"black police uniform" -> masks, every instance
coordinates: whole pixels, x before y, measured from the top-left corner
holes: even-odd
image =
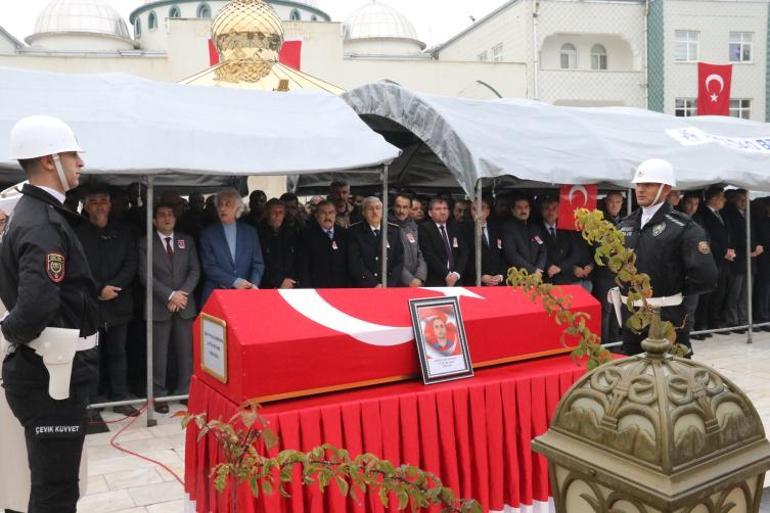
[[[703,229],[686,214],[672,209],[665,201],[650,220],[641,228],[642,209],[637,210],[619,223],[618,228],[625,236],[626,247],[634,250],[637,257],[636,265],[639,272],[649,274],[654,297],[665,297],[681,293],[685,295],[694,295],[706,292],[713,288],[718,273],[706,234]],[[687,315],[686,304],[677,306],[665,307],[661,309],[661,318],[672,323],[677,331],[677,342],[690,348],[689,329],[685,322]],[[634,333],[630,328],[623,326],[623,351],[630,356],[642,352],[641,342],[647,335]]]
[[[80,221],[81,217],[64,209],[55,198],[41,188],[25,185],[0,245],[0,297],[8,309],[8,315],[1,323],[2,334],[14,350],[3,362],[2,372],[5,391],[10,408],[24,427],[31,475],[31,490],[28,513],[75,513],[79,492],[78,476],[82,449],[86,433],[86,411],[90,383],[96,373],[97,357],[96,348],[77,352],[74,359],[69,398],[61,401],[52,400],[48,390],[48,373],[40,356],[28,346],[47,327],[79,329],[81,338],[96,333],[98,312],[96,287],[82,247],[68,221]]]
[[[353,285],[357,287],[375,287],[381,283],[382,261],[382,244],[381,233],[376,235],[367,222],[360,222],[351,226],[348,232],[348,267]],[[388,223],[388,244],[387,251],[388,263],[387,268],[388,274],[387,279],[389,288],[401,285],[401,278],[403,267],[403,248],[399,226]]]

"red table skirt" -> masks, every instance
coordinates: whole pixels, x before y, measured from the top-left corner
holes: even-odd
[[[396,464],[413,464],[436,474],[461,497],[477,499],[486,511],[532,505],[534,501],[547,501],[550,495],[546,459],[531,452],[530,440],[546,431],[559,400],[585,370],[565,355],[481,370],[473,378],[426,386],[416,381],[269,404],[262,412],[280,438],[279,449],[299,449],[305,451],[326,442],[348,449],[353,457],[363,452],[370,452]],[[375,497],[367,497],[359,504],[341,496],[334,484],[323,495],[313,486],[304,488],[296,484],[289,487],[290,499],[281,498],[277,493],[255,500],[246,487],[240,491],[238,513],[254,512],[267,513],[383,513],[384,509]],[[210,435],[196,444],[197,428],[188,430],[186,450],[186,490],[199,512],[230,513],[229,493],[217,494],[209,477],[209,468],[221,457],[215,442]],[[190,393],[189,410],[196,413],[205,412],[209,418],[227,419],[237,411],[236,404],[193,377]]]

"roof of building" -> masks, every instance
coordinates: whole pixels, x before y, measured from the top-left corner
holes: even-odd
[[[15,46],[18,48],[22,48],[26,45],[19,40],[9,32],[0,25],[0,35],[8,40]]]
[[[377,0],[370,0],[351,14],[344,23],[345,40],[370,39],[377,39],[381,38],[392,39],[400,39],[416,41],[425,46],[420,40],[414,26],[406,16],[392,7]]]
[[[227,0],[144,0],[144,3],[133,10],[129,16],[129,22],[133,24],[136,18],[141,14],[155,8],[166,7],[177,4],[194,3],[199,4],[203,2],[216,4],[212,7],[212,11],[217,11]],[[331,21],[331,17],[319,7],[317,0],[266,0],[269,4],[286,6],[304,8],[324,20]]]
[[[39,14],[35,24],[34,33],[26,39],[28,40],[38,34],[59,33],[87,33],[105,35],[126,39],[131,39],[126,23],[115,8],[104,0],[52,0]]]
[[[477,28],[488,21],[492,19],[497,15],[512,5],[519,2],[521,0],[508,0],[490,13],[480,19],[475,21],[469,26],[443,43],[435,46],[428,50],[431,54],[437,52],[443,49]]]

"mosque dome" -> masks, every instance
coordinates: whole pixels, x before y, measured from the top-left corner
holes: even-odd
[[[392,39],[415,42],[421,50],[425,48],[426,44],[419,40],[415,27],[405,15],[388,5],[376,0],[371,0],[352,13],[344,23],[345,41],[351,41],[371,39]]]
[[[121,39],[130,40],[130,35],[126,23],[117,11],[104,0],[52,0],[40,13],[37,18],[33,34],[27,38],[27,42],[31,44],[42,35],[59,34],[87,34],[112,37]]]

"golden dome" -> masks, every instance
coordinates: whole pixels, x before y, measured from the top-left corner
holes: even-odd
[[[220,55],[221,63],[216,69],[217,79],[229,82],[256,82],[269,74],[274,64],[278,62],[279,52],[283,44],[283,29],[281,20],[272,7],[263,0],[232,0],[222,9],[212,23],[212,39]]]

